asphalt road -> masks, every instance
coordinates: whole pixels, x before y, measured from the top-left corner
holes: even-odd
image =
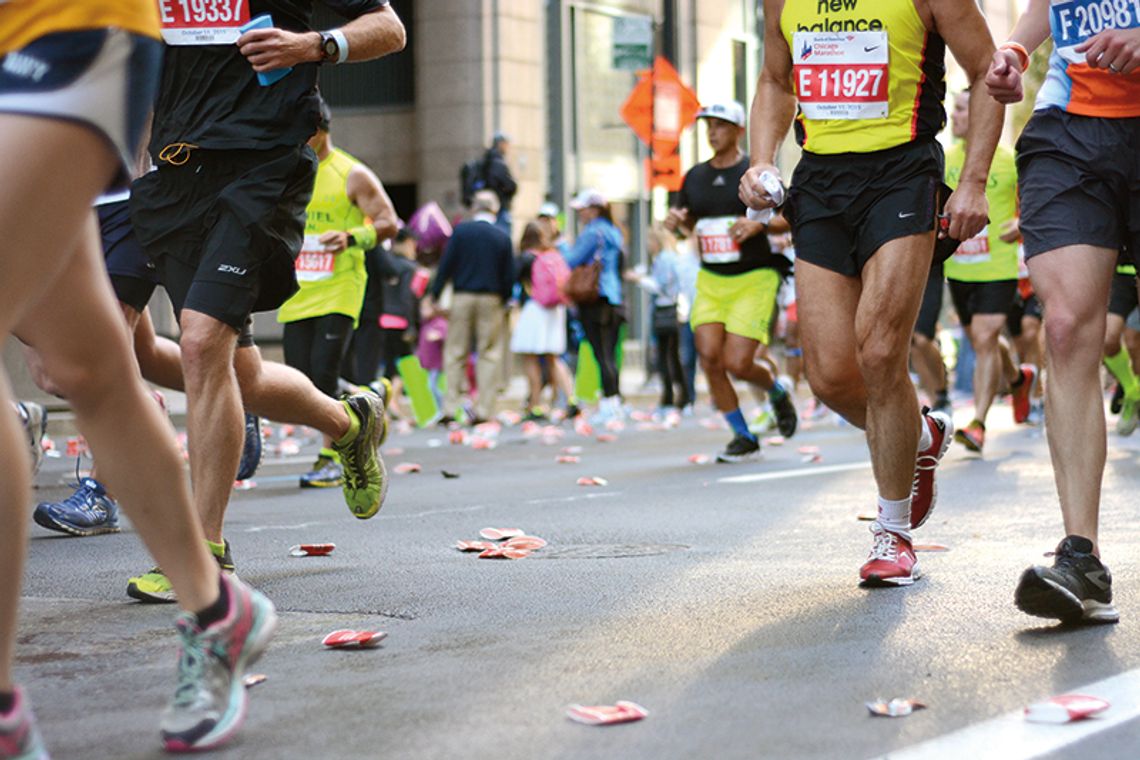
[[[227,528],[240,575],[277,603],[282,620],[274,646],[254,670],[269,677],[252,691],[249,720],[235,743],[217,756],[239,758],[717,758],[1032,757],[1132,758],[1140,756],[1136,669],[1140,668],[1140,511],[1136,498],[1140,439],[1111,438],[1102,514],[1105,559],[1113,570],[1121,624],[1069,630],[1020,614],[1011,603],[1017,575],[1063,537],[1042,431],[1011,426],[1008,406],[994,408],[984,459],[953,446],[940,471],[940,506],[915,541],[945,544],[949,551],[919,555],[927,577],[909,589],[861,590],[856,573],[870,546],[869,525],[856,517],[874,507],[874,490],[861,433],[829,422],[816,424],[754,463],[732,466],[689,463],[690,454],[713,454],[728,438],[708,420],[686,419],[676,431],[640,430],[635,422],[608,444],[571,432],[550,445],[508,427],[489,451],[452,445],[436,430],[392,435],[385,461],[420,463],[420,474],[393,475],[387,503],[375,520],[352,519],[336,491],[301,491],[294,478],[311,458],[312,439],[297,456],[269,455],[252,490],[235,491]],[[137,605],[125,596],[126,579],[150,565],[130,528],[119,535],[73,540],[33,527],[17,665],[55,758],[158,758],[157,716],[173,688],[173,607]],[[1111,692],[1115,707],[1098,723],[1032,727],[1011,713],[1052,694]],[[551,542],[548,547],[520,561],[482,561],[451,547],[486,527],[520,527]],[[590,728],[566,720],[568,704],[609,704],[630,699],[650,710],[645,721],[619,726]],[[388,631],[383,647],[367,651],[325,651],[322,635],[346,626]],[[917,698],[929,707],[899,720],[871,717],[863,703],[878,698]],[[40,471],[38,497],[60,497],[69,463],[57,458]],[[292,543],[335,541],[336,552],[324,558],[291,558]],[[564,446],[582,446],[579,464],[554,463]],[[602,476],[608,486],[577,486],[580,476]],[[1121,696],[1102,681],[1125,673]],[[818,445],[820,462],[801,451]]]

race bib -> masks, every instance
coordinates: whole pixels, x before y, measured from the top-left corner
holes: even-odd
[[[1066,60],[1075,63],[1087,62],[1086,55],[1074,52],[1075,47],[1103,31],[1114,29],[1126,29],[1140,27],[1140,0],[1052,0],[1050,11],[1050,24],[1057,52]]]
[[[795,32],[793,36],[794,80],[798,101],[804,117],[814,120],[855,120],[885,118],[889,111],[889,47],[887,31],[839,32]]]
[[[961,242],[954,255],[954,261],[963,264],[976,264],[989,262],[991,258],[987,226],[975,236],[965,241]]]
[[[301,251],[295,262],[296,278],[298,282],[311,282],[332,278],[335,265],[335,254],[324,250],[324,246],[319,241],[319,235],[305,235],[303,246]]]
[[[702,261],[711,264],[723,264],[739,262],[741,256],[739,247],[728,231],[737,219],[732,216],[703,218],[695,225],[694,232],[697,239]]]
[[[240,28],[250,21],[249,0],[159,0],[159,7],[163,39],[169,46],[233,44],[241,34]]]

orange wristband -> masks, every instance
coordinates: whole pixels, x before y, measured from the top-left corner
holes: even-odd
[[[1011,41],[1007,41],[997,48],[1000,50],[1009,50],[1015,52],[1019,59],[1022,73],[1028,69],[1030,58],[1029,54],[1026,48],[1019,43]]]

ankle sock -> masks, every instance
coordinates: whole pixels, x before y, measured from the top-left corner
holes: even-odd
[[[361,426],[361,422],[356,413],[352,408],[347,401],[341,401],[349,417],[349,425],[348,429],[343,437],[336,441],[337,444],[342,445],[349,443],[358,435]]]
[[[878,522],[885,529],[909,539],[911,501],[909,497],[899,500],[891,500],[878,496]]]
[[[8,692],[0,691],[0,715],[7,715],[13,712],[16,705],[16,692],[12,691]]]
[[[724,413],[724,417],[735,434],[743,436],[751,440],[755,441],[756,437],[749,431],[748,426],[740,409],[738,408],[732,411]]]
[[[203,630],[225,618],[229,611],[230,605],[229,591],[220,573],[219,575],[219,594],[217,600],[207,608],[196,613],[199,628]]]
[[[779,381],[775,380],[772,387],[767,390],[773,402],[779,402],[787,395],[787,391]]]

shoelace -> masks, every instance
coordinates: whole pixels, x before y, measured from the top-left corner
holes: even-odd
[[[870,559],[879,560],[885,560],[891,562],[896,561],[898,556],[898,537],[888,531],[884,530],[876,522],[872,527],[874,542],[870,555]]]
[[[178,671],[178,679],[174,700],[174,706],[183,707],[191,705],[196,699],[204,673],[207,653],[198,634],[189,622],[181,622],[177,627],[181,642]]]
[[[69,484],[76,489],[73,494],[62,501],[61,506],[82,510],[93,511],[99,505],[97,504],[98,494],[84,482],[80,481]]]

